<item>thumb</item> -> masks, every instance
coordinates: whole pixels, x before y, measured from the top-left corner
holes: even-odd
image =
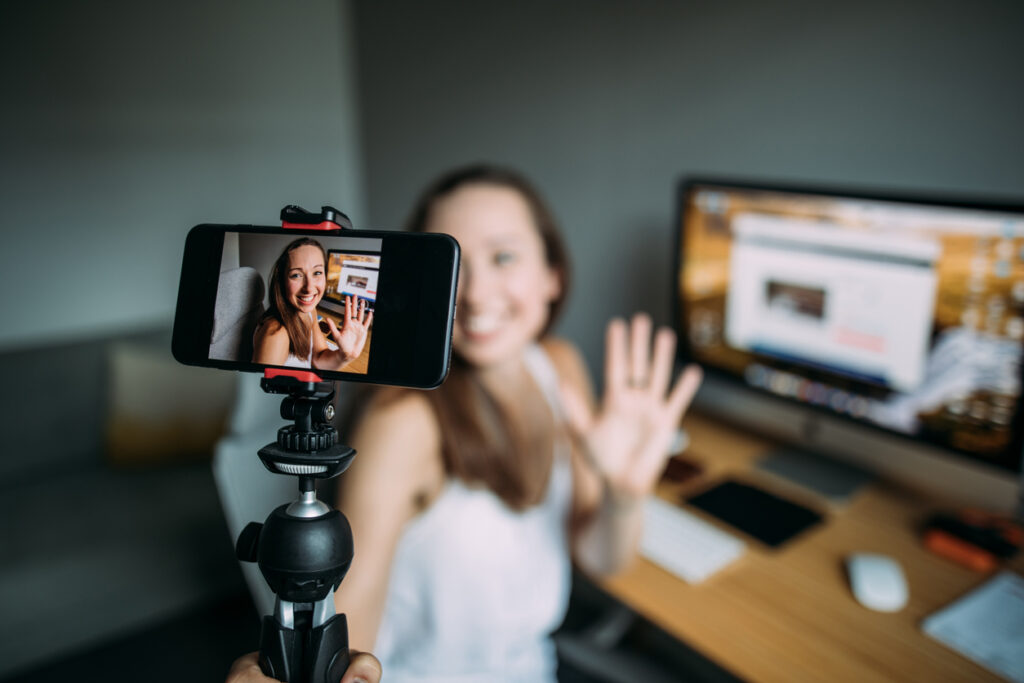
[[[342,683],[379,683],[382,675],[381,665],[379,661],[371,654],[363,652],[357,652],[353,650],[351,653],[350,663],[342,679]]]

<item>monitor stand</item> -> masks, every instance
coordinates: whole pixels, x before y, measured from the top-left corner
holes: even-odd
[[[820,495],[834,503],[844,504],[860,489],[875,478],[874,474],[856,466],[791,446],[780,446],[757,461],[757,468],[794,483]]]

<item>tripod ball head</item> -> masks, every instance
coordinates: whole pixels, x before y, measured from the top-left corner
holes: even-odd
[[[353,546],[351,529],[345,517],[335,509],[321,516],[308,518],[298,517],[288,513],[288,504],[275,509],[263,524],[253,522],[246,526],[238,540],[237,549],[239,559],[257,563],[271,590],[282,600],[298,603],[309,603],[322,600],[333,590],[337,589],[348,570],[353,557]]]

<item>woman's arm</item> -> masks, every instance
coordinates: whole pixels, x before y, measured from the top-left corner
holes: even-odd
[[[562,391],[569,424],[577,445],[574,457],[577,486],[580,490],[574,499],[573,550],[577,561],[585,571],[602,574],[618,572],[634,557],[642,530],[642,501],[652,492],[663,469],[671,438],[701,382],[701,371],[695,366],[688,366],[672,384],[675,336],[671,330],[661,329],[655,336],[651,356],[652,326],[649,316],[637,315],[628,325],[619,319],[608,325],[606,341],[604,394],[598,406],[594,406],[589,393],[580,389],[580,382],[571,380],[576,371],[565,371]]]
[[[611,495],[601,474],[584,451],[585,445],[577,434],[572,434],[574,443],[572,451],[573,491],[572,512],[570,527],[574,559],[583,570],[592,574],[611,574],[628,563],[635,553],[642,526],[641,505],[630,505],[628,501],[616,501]],[[568,394],[584,402],[587,410],[594,412],[595,401],[588,371],[577,349],[566,341],[550,340],[543,345],[558,369],[563,395]]]
[[[336,609],[347,614],[350,646],[363,651],[372,651],[381,621],[394,554],[404,525],[422,510],[423,500],[432,499],[443,486],[444,474],[440,453],[440,436],[433,412],[424,396],[414,391],[387,389],[376,394],[354,433],[345,439],[358,451],[353,464],[339,479],[339,507],[351,523],[356,552],[350,569],[335,596]]]
[[[254,335],[254,349],[253,362],[274,365],[281,365],[285,363],[289,354],[290,346],[290,340],[286,328],[276,320],[271,318],[264,321],[257,329]]]

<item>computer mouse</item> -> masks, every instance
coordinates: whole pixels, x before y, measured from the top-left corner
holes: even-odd
[[[884,612],[897,612],[907,604],[909,594],[905,575],[899,563],[894,559],[886,555],[867,553],[856,553],[849,556],[845,562],[852,592],[857,601],[869,609]]]

